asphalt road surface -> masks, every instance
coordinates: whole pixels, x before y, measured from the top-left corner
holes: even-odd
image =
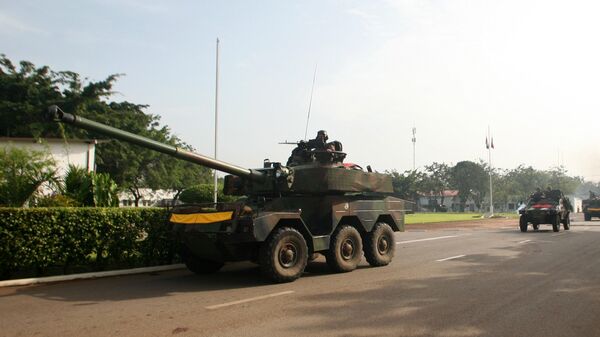
[[[393,263],[386,267],[372,268],[363,260],[358,270],[344,274],[330,274],[322,257],[309,265],[304,276],[293,283],[274,285],[264,281],[255,265],[245,263],[226,266],[221,272],[207,277],[196,276],[185,270],[139,275],[0,289],[0,336],[329,336],[600,336],[600,221],[572,223],[571,230],[553,233],[550,226],[542,226],[540,231],[519,232],[517,220],[498,222],[493,226],[471,226],[467,228],[448,226],[416,226],[396,235],[397,251]]]

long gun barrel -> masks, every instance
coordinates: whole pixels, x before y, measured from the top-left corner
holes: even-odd
[[[54,121],[72,125],[84,129],[97,132],[104,135],[128,142],[190,162],[234,175],[259,181],[264,180],[265,176],[262,172],[244,168],[208,157],[174,146],[166,144],[144,137],[100,123],[72,114],[64,112],[58,106],[54,105],[48,109],[49,119]]]

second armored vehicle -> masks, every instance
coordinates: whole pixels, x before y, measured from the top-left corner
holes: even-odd
[[[544,192],[538,191],[532,194],[525,207],[519,210],[520,216],[519,226],[522,233],[528,231],[528,224],[531,223],[534,230],[538,230],[540,224],[551,224],[554,232],[558,232],[562,223],[565,230],[570,230],[570,214],[572,207],[569,201],[560,190],[548,190]]]
[[[179,206],[172,210],[169,221],[173,226],[175,236],[182,247],[182,257],[187,267],[195,273],[204,274],[217,271],[227,262],[248,260],[257,262],[265,275],[277,283],[293,281],[302,275],[309,259],[317,253],[325,255],[327,263],[334,272],[346,272],[354,270],[364,255],[371,266],[384,266],[392,261],[396,245],[394,232],[404,231],[405,201],[391,196],[393,192],[392,181],[389,175],[362,170],[359,166],[343,163],[345,155],[339,142],[327,143],[327,135],[323,132],[310,142],[299,142],[286,166],[276,162],[265,161],[263,167],[258,169],[247,169],[162,143],[61,111],[55,105],[49,109],[51,119],[141,146],[201,165],[229,173],[225,178],[224,194],[240,196],[239,201],[232,203],[216,203]]]
[[[589,199],[586,199],[582,201],[582,208],[584,215],[584,220],[587,221],[591,221],[592,217],[600,217],[600,197],[595,194],[596,193],[590,192],[590,196]]]

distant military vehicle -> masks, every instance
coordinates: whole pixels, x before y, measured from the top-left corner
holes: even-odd
[[[394,231],[404,231],[405,201],[391,196],[393,192],[391,176],[363,170],[357,165],[343,164],[345,155],[339,142],[327,143],[327,134],[322,130],[316,138],[307,142],[298,142],[286,166],[266,160],[262,168],[247,169],[133,134],[65,112],[54,106],[48,110],[51,119],[142,146],[184,160],[228,173],[224,180],[224,194],[242,197],[237,202],[176,206],[169,217],[176,237],[181,244],[183,261],[190,270],[198,274],[217,272],[226,262],[249,260],[257,262],[265,275],[277,283],[293,281],[302,275],[309,259],[317,252],[325,255],[327,263],[334,272],[346,272],[355,270],[363,255],[371,266],[384,266],[392,261],[396,246]]]
[[[522,233],[528,231],[528,224],[531,223],[534,230],[538,230],[540,224],[551,224],[554,232],[559,232],[561,223],[566,231],[570,229],[570,213],[573,209],[569,199],[565,197],[560,190],[548,190],[544,192],[538,190],[531,195],[525,207],[519,210],[520,216],[519,226]]]
[[[591,221],[591,217],[600,217],[600,196],[598,196],[594,193],[590,191],[590,197],[582,201],[582,208],[584,215],[584,221]]]

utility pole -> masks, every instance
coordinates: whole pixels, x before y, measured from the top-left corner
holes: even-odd
[[[216,42],[216,82],[215,91],[215,123],[214,138],[215,136],[214,143],[214,159],[217,159],[217,150],[218,128],[218,100],[219,78],[219,40],[217,37]],[[214,203],[217,203],[218,189],[218,183],[217,170],[214,170]]]
[[[416,168],[416,131],[416,127],[413,127],[412,130],[412,134],[413,152],[413,172]]]

